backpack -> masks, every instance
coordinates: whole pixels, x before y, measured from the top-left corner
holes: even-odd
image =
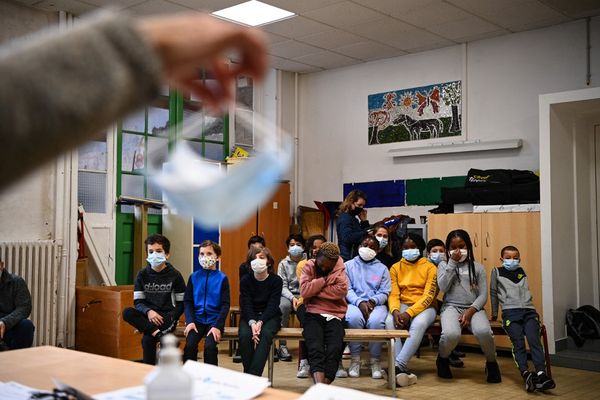
[[[584,305],[575,310],[571,309],[568,310],[566,315],[567,329],[567,335],[573,338],[577,347],[582,347],[586,339],[600,339],[600,311],[591,305]]]

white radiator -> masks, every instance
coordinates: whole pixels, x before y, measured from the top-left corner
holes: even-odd
[[[32,311],[30,317],[35,326],[34,346],[47,345],[57,346],[64,343],[66,312],[65,301],[67,288],[66,275],[61,262],[61,254],[62,246],[51,240],[20,242],[0,242],[0,258],[4,261],[6,269],[11,273],[21,276],[26,282],[31,294],[32,302]]]

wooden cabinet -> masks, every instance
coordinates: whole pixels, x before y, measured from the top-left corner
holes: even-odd
[[[489,316],[491,316],[491,304],[489,298],[489,284],[492,268],[500,266],[500,250],[507,245],[514,245],[520,250],[521,262],[528,276],[529,285],[537,312],[542,316],[542,288],[541,265],[540,212],[528,212],[526,213],[475,213],[453,214],[431,214],[428,219],[428,235],[430,239],[438,238],[445,242],[447,234],[454,229],[465,229],[469,234],[473,242],[475,259],[485,266],[488,282],[488,301],[485,308]],[[496,337],[497,347],[511,347],[508,337]],[[463,341],[475,343],[472,338],[464,337]]]

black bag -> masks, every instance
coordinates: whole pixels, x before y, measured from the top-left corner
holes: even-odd
[[[512,175],[511,170],[499,169],[481,170],[473,168],[469,170],[465,183],[465,188],[486,187],[496,185],[510,185],[512,182]]]
[[[568,310],[566,315],[567,331],[568,336],[572,337],[578,347],[582,347],[586,339],[600,339],[600,311],[591,305],[584,305],[575,310],[571,309]]]

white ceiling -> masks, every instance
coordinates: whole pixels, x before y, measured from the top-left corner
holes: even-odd
[[[307,73],[423,51],[496,36],[548,26],[590,16],[600,15],[600,0],[260,0],[296,13],[297,17],[264,26],[271,46],[270,50],[272,65],[278,69]],[[110,6],[126,9],[133,14],[142,15],[193,10],[210,12],[243,2],[242,0],[16,0],[21,3],[48,11],[64,10],[79,15],[101,7]]]

